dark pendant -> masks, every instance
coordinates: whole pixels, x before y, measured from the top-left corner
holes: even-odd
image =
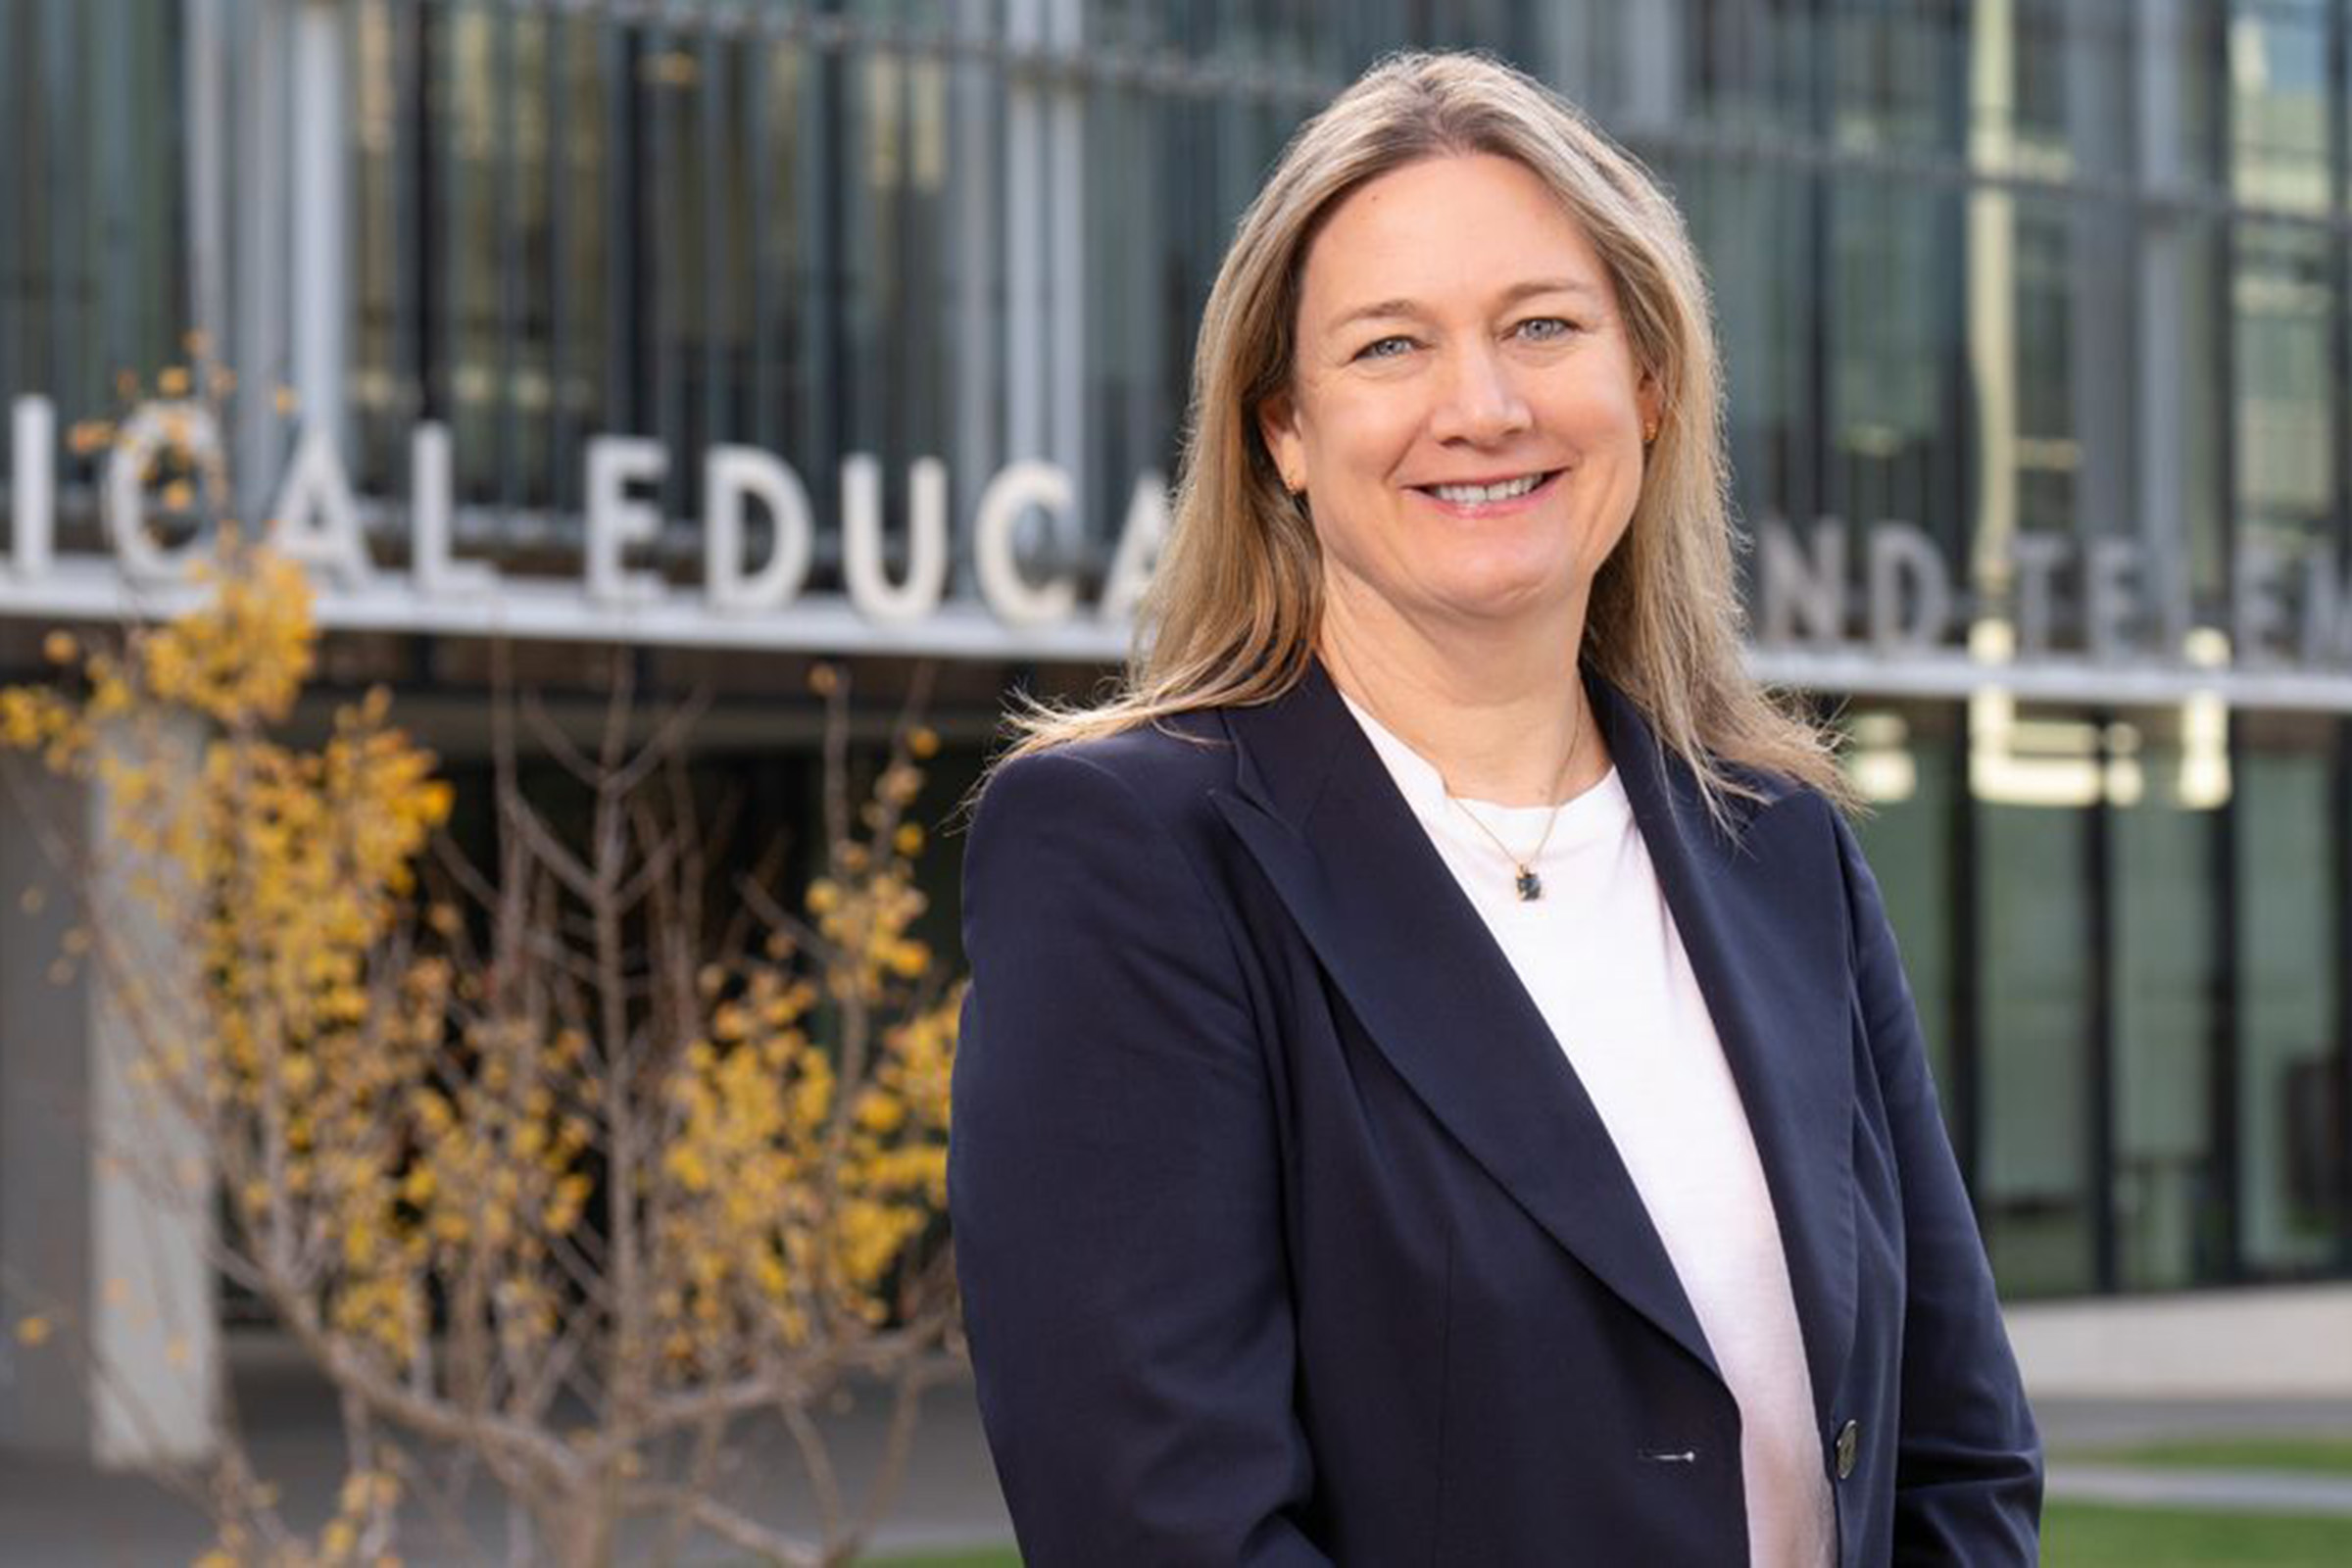
[[[1533,902],[1541,899],[1543,890],[1540,877],[1530,868],[1520,868],[1515,883],[1518,898],[1523,902]]]

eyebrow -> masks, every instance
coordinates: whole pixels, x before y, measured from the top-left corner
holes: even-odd
[[[1504,308],[1536,295],[1558,293],[1580,295],[1597,301],[1602,297],[1600,290],[1585,280],[1570,278],[1541,278],[1526,280],[1512,285],[1503,291],[1497,303]],[[1327,323],[1326,332],[1336,332],[1357,322],[1369,319],[1416,317],[1424,313],[1418,302],[1400,296],[1349,309]]]

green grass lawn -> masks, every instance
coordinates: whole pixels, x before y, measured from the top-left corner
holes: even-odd
[[[2117,1449],[2086,1450],[2061,1456],[2090,1462],[2187,1468],[2271,1470],[2352,1477],[2352,1438],[2297,1437],[2182,1440]]]
[[[2058,1500],[2046,1505],[2043,1537],[2044,1560],[2052,1568],[2337,1568],[2352,1560],[2352,1519],[2319,1519],[2095,1505]],[[1020,1568],[1017,1554],[1008,1549],[874,1559],[870,1568]]]
[[[2053,1500],[2044,1507],[2043,1559],[2052,1568],[2339,1568],[2352,1560],[2352,1518],[2318,1518],[2132,1507]],[[2317,1448],[2326,1455],[2333,1445],[2245,1445],[2167,1446],[2167,1450],[2199,1455],[2177,1463],[2311,1470],[2312,1463],[2287,1464],[2269,1456],[2273,1453]],[[1004,1549],[872,1559],[870,1568],[1020,1568],[1017,1553]],[[2264,1457],[2222,1460],[2213,1456],[2250,1451]]]
[[[2045,1506],[2042,1540],[2043,1561],[2052,1568],[2337,1568],[2352,1560],[2352,1518],[2315,1518],[2130,1507],[2053,1500]]]

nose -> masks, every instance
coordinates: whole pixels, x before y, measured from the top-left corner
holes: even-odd
[[[1531,413],[1514,380],[1512,369],[1489,343],[1465,345],[1446,356],[1443,382],[1430,423],[1432,435],[1437,439],[1486,445],[1528,428]]]

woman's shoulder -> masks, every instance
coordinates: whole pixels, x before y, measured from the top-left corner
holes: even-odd
[[[1695,807],[1717,831],[1739,836],[1763,817],[1785,812],[1791,818],[1827,820],[1842,811],[1827,750],[1817,750],[1801,737],[1811,733],[1788,721],[1759,721],[1754,711],[1706,725],[1685,725],[1680,743],[1637,690],[1656,682],[1630,682],[1609,673],[1588,669],[1588,688],[1599,707],[1612,747],[1633,749],[1639,765],[1658,771],[1677,801]]]
[[[1642,737],[1671,780],[1670,792],[1681,807],[1737,842],[1768,820],[1781,828],[1799,822],[1821,828],[1843,816],[1843,808],[1825,790],[1791,772],[1760,762],[1708,753],[1702,766],[1645,733]]]
[[[1028,749],[1004,760],[990,773],[974,804],[965,839],[961,895],[967,933],[1004,920],[1077,922],[1106,933],[1138,909],[1183,924],[1203,912],[1197,901],[1220,883],[1228,832],[1213,798],[1234,782],[1238,757],[1219,717],[1204,712]]]
[[[1165,716],[1109,733],[1054,743],[1019,753],[992,768],[979,792],[975,821],[1009,815],[1085,813],[1102,810],[1135,815],[1166,832],[1207,819],[1213,809],[1209,797],[1233,783],[1238,762],[1233,743],[1220,710],[1206,710]]]
[[[1726,760],[1717,762],[1724,775],[1743,793],[1755,814],[1770,810],[1790,810],[1809,818],[1838,817],[1842,808],[1824,789],[1789,772],[1766,765]]]

